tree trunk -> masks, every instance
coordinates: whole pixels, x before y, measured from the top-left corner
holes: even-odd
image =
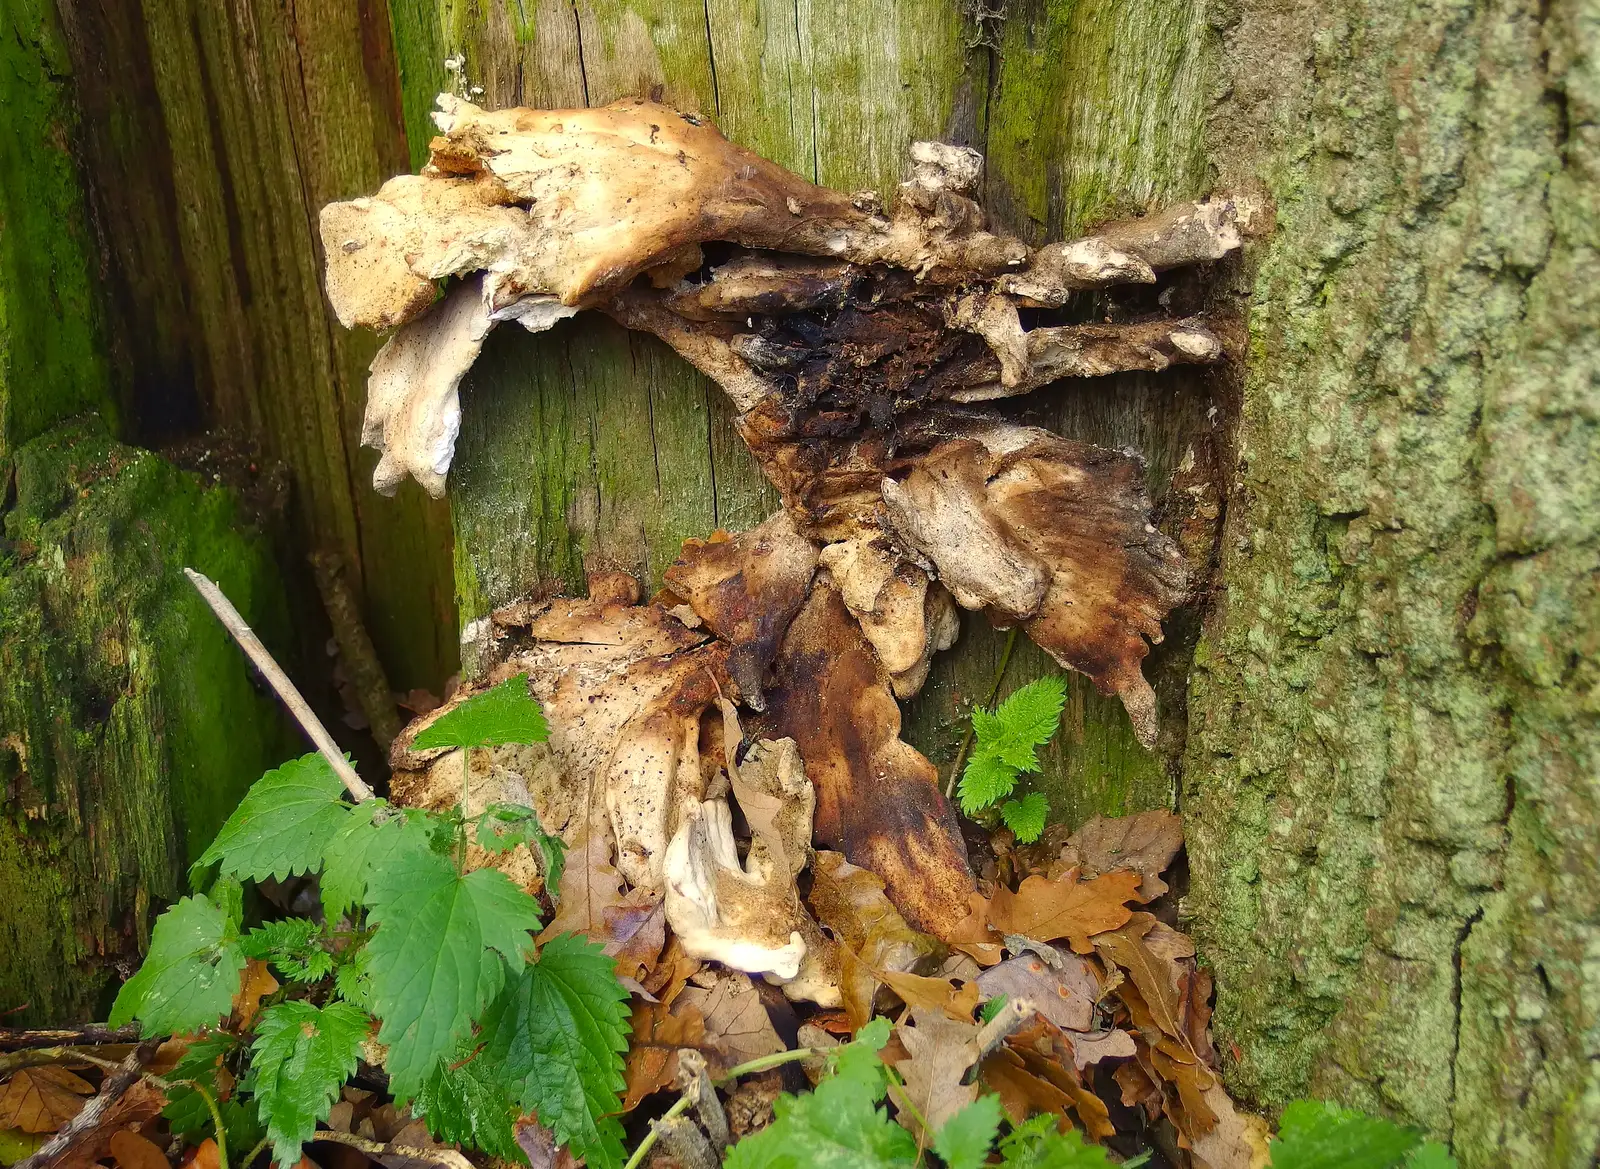
[[[1463,1166],[1590,1165],[1600,1142],[1600,892],[1596,676],[1600,274],[1596,166],[1597,0],[1017,0],[1005,6],[947,0],[396,0],[277,5],[258,0],[59,0],[77,77],[94,214],[105,242],[114,396],[146,440],[208,424],[244,430],[292,467],[302,541],[353,563],[379,649],[401,685],[438,677],[455,652],[444,514],[417,496],[376,500],[357,437],[371,339],[339,330],[318,295],[315,211],[425,157],[434,94],[479,85],[487,105],[574,106],[647,92],[714,117],[729,136],[829,186],[892,193],[916,137],[972,143],[988,155],[986,203],[1001,225],[1035,242],[1212,188],[1262,188],[1276,204],[1277,234],[1211,275],[1214,310],[1248,324],[1244,360],[1224,376],[1179,371],[1050,388],[1011,408],[1065,435],[1143,452],[1164,528],[1182,541],[1201,586],[1146,666],[1163,706],[1158,750],[1139,747],[1120,708],[1077,683],[1044,778],[1062,819],[1179,803],[1187,818],[1194,880],[1183,907],[1219,980],[1217,1026],[1234,1090],[1266,1107],[1309,1092],[1381,1111],[1453,1139]],[[451,491],[455,587],[465,623],[525,592],[580,589],[585,568],[626,567],[655,587],[683,538],[754,525],[777,505],[740,444],[720,392],[654,341],[583,316],[539,337],[500,329],[469,379]],[[1054,667],[1023,637],[1008,658],[1005,639],[972,618],[907,713],[908,737],[948,769],[970,707]],[[90,376],[70,392],[110,401]]]
[[[1463,1166],[1591,1166],[1600,1150],[1600,804],[1599,648],[1600,384],[1599,6],[1583,0],[1239,5],[1225,17],[1211,143],[1223,184],[1264,180],[1277,200],[1279,229],[1242,286],[1250,295],[1250,333],[1217,604],[1196,658],[1183,795],[1194,884],[1187,906],[1218,983],[1217,1025],[1236,1050],[1232,1085],[1268,1105],[1310,1092],[1391,1114],[1452,1138]]]

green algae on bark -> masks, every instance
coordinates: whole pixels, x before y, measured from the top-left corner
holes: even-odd
[[[1450,1139],[1464,1169],[1519,1165],[1588,1169],[1600,1147],[1600,799],[1600,705],[1594,700],[1600,672],[1600,509],[1594,469],[1600,462],[1600,265],[1598,5],[1591,0],[1373,3],[1238,4],[1221,11],[1225,96],[1214,112],[1211,144],[1224,181],[1266,180],[1278,201],[1280,233],[1253,273],[1251,336],[1219,598],[1196,661],[1183,801],[1194,881],[1186,908],[1218,984],[1217,1026],[1233,1089],[1264,1106],[1311,1093],[1384,1113]]]
[[[184,891],[184,873],[256,777],[297,750],[297,739],[271,695],[256,686],[242,656],[180,573],[187,564],[214,577],[271,646],[285,643],[289,619],[280,581],[264,540],[242,525],[234,497],[146,452],[118,445],[84,424],[56,429],[15,452],[16,494],[0,545],[0,784],[8,797],[0,823],[0,1010],[27,1004],[11,1021],[62,1023],[100,1017],[119,980],[135,967],[154,912]]]

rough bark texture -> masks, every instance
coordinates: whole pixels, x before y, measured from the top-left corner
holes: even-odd
[[[0,976],[0,1007],[14,1025],[104,1018],[109,995],[136,965],[155,912],[185,891],[185,871],[260,772],[297,752],[297,739],[271,695],[256,688],[244,660],[179,571],[186,564],[214,576],[270,644],[282,646],[289,626],[284,591],[264,541],[243,522],[235,498],[150,454],[110,442],[92,424],[59,428],[15,451],[15,503],[5,514],[0,553]]]
[[[1000,51],[979,43],[982,28],[950,0],[848,4],[746,0],[487,5],[482,12],[397,0],[392,15],[414,159],[425,153],[432,90],[458,83],[483,86],[486,105],[591,106],[642,93],[711,115],[729,137],[827,186],[890,192],[905,175],[909,142],[925,136],[974,145],[990,154],[987,204],[1003,209],[1000,225],[1039,243],[1118,214],[1199,192],[1203,117],[1201,6],[1048,3],[1023,7],[1004,22]],[[581,588],[584,566],[626,568],[656,587],[684,538],[753,527],[777,502],[744,450],[719,391],[655,341],[590,315],[537,337],[496,332],[463,388],[463,428],[449,485],[457,534],[457,584],[465,623],[528,591]],[[1180,615],[1150,668],[1166,717],[1161,751],[1142,749],[1117,704],[1073,678],[1064,732],[1050,749],[1042,785],[1062,819],[1169,805],[1182,733],[1183,686],[1194,622]],[[1212,394],[1202,374],[1105,378],[1069,393],[1045,391],[1007,411],[1072,436],[1145,454],[1150,488],[1174,529],[1195,499],[1169,491],[1175,467],[1212,465]],[[1005,636],[968,614],[956,649],[939,660],[922,695],[906,711],[906,737],[948,772],[973,703],[987,702],[1004,655]],[[1056,665],[1023,638],[999,681],[1001,695]],[[465,73],[448,74],[440,62],[459,52]],[[1202,563],[1211,554],[1208,530],[1198,551]]]
[[[1600,1152],[1600,803],[1600,673],[1600,422],[1595,407],[1600,375],[1600,7],[1589,0],[1299,4],[1248,1],[1217,12],[1223,55],[1211,139],[1223,183],[1260,176],[1278,199],[1279,233],[1248,277],[1251,337],[1218,603],[1197,656],[1183,800],[1194,879],[1187,910],[1218,983],[1217,1028],[1235,1052],[1231,1085],[1264,1105],[1311,1092],[1393,1115],[1451,1138],[1463,1166],[1591,1166]]]

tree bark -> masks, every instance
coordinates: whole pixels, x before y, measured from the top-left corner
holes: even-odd
[[[1250,298],[1250,336],[1217,602],[1196,658],[1183,795],[1194,880],[1187,911],[1219,986],[1216,1024],[1234,1054],[1231,1085],[1266,1105],[1311,1092],[1389,1114],[1451,1139],[1462,1166],[1591,1166],[1600,1152],[1600,867],[1600,729],[1595,701],[1600,625],[1600,419],[1600,285],[1597,111],[1600,8],[1588,0],[1239,5],[1219,14],[1221,100],[1211,115],[1211,143],[1221,182],[1265,181],[1278,203],[1279,230],[1240,282]]]

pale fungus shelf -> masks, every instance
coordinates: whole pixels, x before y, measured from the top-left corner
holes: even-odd
[[[1258,209],[1246,198],[1211,198],[1038,250],[989,229],[977,201],[983,159],[971,149],[926,142],[912,146],[912,175],[887,214],[872,197],[825,190],[726,140],[709,121],[643,100],[573,111],[486,110],[444,95],[428,167],[322,213],[330,300],[345,325],[397,329],[373,362],[363,439],[382,453],[374,484],[389,492],[409,475],[435,496],[444,493],[460,420],[459,384],[494,326],[513,321],[534,332],[588,309],[660,338],[721,386],[738,412],[738,430],[785,507],[755,530],[688,541],[656,599],[640,605],[636,586],[595,578],[588,601],[523,602],[496,613],[483,628],[489,684],[526,671],[550,721],[550,750],[527,797],[602,865],[616,864],[605,898],[659,904],[688,952],[779,981],[792,996],[839,1003],[839,957],[795,892],[814,840],[882,878],[893,903],[916,927],[948,940],[967,914],[974,881],[957,821],[930,762],[900,738],[900,701],[921,689],[933,655],[956,640],[958,606],[1023,629],[1058,661],[1122,700],[1140,739],[1154,742],[1157,709],[1140,664],[1187,587],[1183,553],[1153,525],[1138,458],[1013,422],[983,404],[1068,379],[1224,360],[1219,332],[1202,316],[1064,324],[1062,308],[1076,291],[1154,282],[1163,270],[1218,259],[1241,246]],[[462,770],[409,750],[416,726],[393,749],[403,787],[460,786]],[[752,832],[742,861],[732,832],[736,807]],[[731,702],[751,711],[747,737]]]

